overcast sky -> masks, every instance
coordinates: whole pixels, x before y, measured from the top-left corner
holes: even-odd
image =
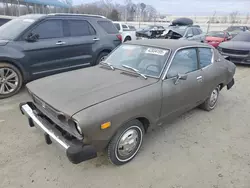
[[[248,12],[250,13],[250,0],[140,0],[134,0],[133,2],[135,3],[144,2],[144,3],[153,5],[159,12],[163,13],[179,15],[212,15],[215,10],[220,14],[224,14],[229,13],[233,11],[239,11],[240,13],[244,13],[244,14]],[[73,0],[74,4],[82,4],[91,2],[95,2],[95,0]],[[112,0],[119,3],[124,3],[124,0]]]

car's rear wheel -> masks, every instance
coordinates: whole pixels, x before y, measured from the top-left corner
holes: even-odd
[[[97,65],[103,61],[103,59],[104,61],[107,56],[108,56],[109,52],[101,52],[98,57],[96,61],[95,65]]]
[[[208,111],[209,111],[213,110],[216,106],[218,101],[220,89],[219,85],[218,87],[217,87],[212,91],[210,95],[206,100],[200,107],[205,110]]]
[[[132,40],[131,37],[129,37],[129,36],[125,38],[124,42],[131,41]]]
[[[141,146],[143,140],[144,132],[144,128],[141,122],[137,120],[132,120],[124,125],[121,129],[120,128],[109,144],[108,149],[108,156],[110,161],[115,165],[122,165],[127,163],[133,159],[135,157],[139,150]]]
[[[0,99],[7,98],[12,96],[19,92],[19,91],[21,88],[23,80],[21,72],[14,66],[8,63],[1,63],[0,61]]]

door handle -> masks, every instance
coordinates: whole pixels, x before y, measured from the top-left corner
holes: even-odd
[[[197,82],[198,81],[202,82],[203,78],[202,76],[198,76],[197,78]]]
[[[93,41],[99,41],[101,39],[97,38],[94,38]]]
[[[58,45],[64,45],[66,43],[62,41],[59,41],[55,44]]]

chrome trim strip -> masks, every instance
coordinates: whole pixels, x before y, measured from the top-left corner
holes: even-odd
[[[29,106],[30,105],[26,104],[21,107],[22,110],[25,114],[27,116],[33,120],[36,125],[37,125],[52,138],[57,142],[64,148],[67,150],[70,146],[66,143],[63,141],[51,131],[43,125],[43,124],[36,116],[33,111]]]
[[[162,77],[163,82],[164,81],[166,77],[168,71],[177,52],[180,50],[186,49],[189,48],[208,48],[212,49],[211,47],[203,45],[199,45],[199,44],[195,46],[193,45],[189,46],[181,47],[175,50],[171,58],[170,59],[170,60],[164,73]],[[205,66],[204,68],[206,68]]]
[[[60,70],[64,70],[72,68],[81,67],[85,67],[90,65],[92,63],[88,63],[84,64],[78,65],[68,67],[60,68],[49,70],[48,70],[37,72],[31,73],[34,75],[45,73],[56,71]]]

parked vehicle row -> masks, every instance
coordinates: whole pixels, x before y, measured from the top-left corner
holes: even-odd
[[[109,161],[116,165],[125,164],[133,159],[140,150],[145,134],[150,130],[177,117],[187,111],[198,106],[208,111],[213,110],[216,106],[220,91],[223,87],[231,88],[234,84],[235,65],[219,54],[217,50],[207,44],[181,40],[170,40],[152,39],[148,40],[136,40],[127,42],[121,45],[108,55],[106,59],[97,66],[59,74],[37,80],[26,85],[33,101],[20,104],[20,111],[27,116],[30,127],[38,127],[42,129],[47,144],[55,142],[63,147],[69,160],[76,164],[97,157],[97,152],[107,150]]]
[[[0,99],[9,97],[17,93],[20,89],[22,85],[32,80],[42,77],[61,72],[98,64],[115,48],[122,43],[122,36],[111,21],[101,16],[89,15],[56,14],[42,15],[35,14],[22,16],[12,20],[0,27]]]

